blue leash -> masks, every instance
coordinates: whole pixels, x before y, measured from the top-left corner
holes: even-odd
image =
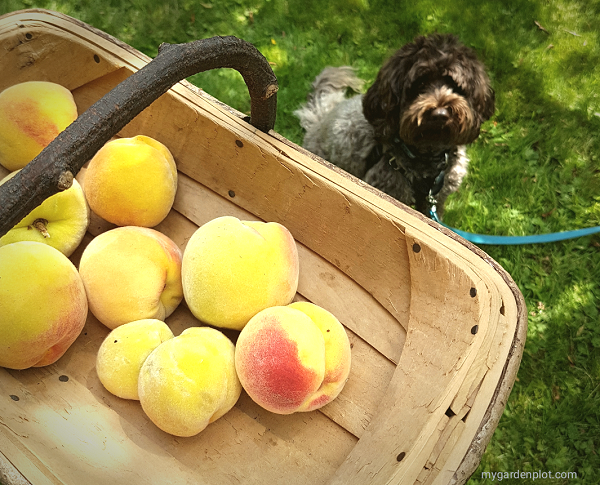
[[[472,243],[486,245],[514,245],[535,244],[555,242],[600,233],[600,226],[568,231],[538,235],[520,236],[494,236],[465,232],[451,227],[440,221],[436,211],[435,206],[433,206],[430,212],[430,217],[435,221],[446,227]]]

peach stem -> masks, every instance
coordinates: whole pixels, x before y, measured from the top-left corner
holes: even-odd
[[[47,230],[47,226],[48,222],[46,219],[38,218],[29,226],[29,228],[33,228],[37,230],[42,234],[44,238],[50,238],[50,235]]]

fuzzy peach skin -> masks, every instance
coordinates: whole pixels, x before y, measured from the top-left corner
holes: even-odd
[[[328,311],[317,305],[307,302],[294,302],[288,307],[301,311],[311,318],[321,332],[325,345],[325,374],[320,387],[297,411],[310,411],[321,407],[335,399],[343,389],[350,373],[351,365],[351,352],[350,343],[345,329],[336,317]]]
[[[111,329],[132,321],[152,318],[164,321],[176,308],[183,299],[183,291],[181,281],[181,252],[178,246],[167,236],[153,229],[133,226],[126,226],[110,230],[95,237],[85,249],[80,260],[79,271],[87,292],[90,310],[98,320]]]
[[[109,333],[101,345],[97,353],[96,366],[97,375],[105,388],[114,395],[124,399],[139,400],[138,391],[138,378],[142,365],[151,352],[163,342],[174,337],[173,333],[165,322],[155,319],[145,319],[127,323],[116,328]]]
[[[241,221],[233,216],[224,216],[212,220],[197,229],[187,244],[184,252],[182,266],[182,277],[185,299],[192,313],[201,321],[214,326],[239,330],[258,312],[268,307],[289,304],[297,291],[299,271],[299,265],[297,247],[291,234],[283,225],[271,222]]]
[[[236,374],[234,361],[235,349],[233,343],[218,330],[208,327],[193,327],[185,330],[180,335],[161,344],[151,353],[142,366],[139,377],[139,397],[143,410],[154,424],[164,431],[176,436],[187,437],[198,434],[213,422],[228,412],[236,403],[241,393],[242,388]]]
[[[6,234],[0,238],[0,246],[23,240],[42,242],[57,249],[67,256],[71,255],[80,244],[88,228],[90,220],[90,211],[82,188],[75,178],[71,187],[50,197],[31,212]],[[0,186],[19,172],[18,170],[11,173],[0,181]]]
[[[319,390],[325,377],[326,351],[324,339],[320,329],[306,313],[288,306],[279,306],[265,309],[254,316],[240,333],[236,345],[235,365],[238,375],[243,387],[251,398],[258,404],[269,411],[280,414],[290,414],[303,409]]]
[[[88,306],[84,287],[76,268],[68,258],[58,250],[39,242],[22,241],[0,247],[0,366],[13,369],[22,369],[45,366],[56,362],[67,350],[80,334],[87,318]]]
[[[173,204],[177,187],[177,168],[172,155],[166,146],[151,137],[140,135],[130,138],[116,139],[108,142],[99,150],[89,163],[85,178],[85,193],[92,211],[106,220],[119,226],[133,225],[147,227],[153,227],[160,223],[168,214]]]
[[[11,171],[22,168],[34,158],[61,132],[78,117],[77,108],[72,95],[69,90],[59,84],[42,81],[30,81],[11,86],[0,93],[0,164]]]

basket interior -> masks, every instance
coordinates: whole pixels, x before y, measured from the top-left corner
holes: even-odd
[[[240,120],[236,113],[186,83],[181,83],[136,117],[118,136],[148,135],[169,147],[178,165],[178,191],[171,214],[156,228],[170,237],[183,249],[197,227],[218,216],[231,215],[244,220],[278,221],[288,227],[297,241],[300,260],[300,278],[297,299],[310,301],[331,311],[345,325],[352,347],[352,369],[347,384],[338,398],[318,411],[282,416],[262,410],[244,392],[233,410],[193,438],[178,438],[160,431],[145,416],[138,402],[118,399],[103,388],[95,372],[96,352],[109,331],[90,314],[80,338],[55,365],[22,371],[0,370],[1,395],[19,397],[2,407],[0,448],[25,476],[43,483],[189,483],[385,483],[393,477],[400,483],[441,483],[460,466],[489,408],[513,342],[505,336],[513,332],[518,310],[514,297],[485,262],[443,235],[436,238],[430,226],[357,185],[356,181],[300,153],[293,145],[257,132]],[[71,89],[81,113],[149,59],[129,47],[72,20],[31,13],[0,24],[0,47],[5,53],[0,60],[0,90],[26,80],[49,80]],[[183,303],[167,321],[175,335],[198,322]],[[87,236],[72,258],[75,264],[92,238],[114,226],[94,215]],[[77,176],[85,189],[85,167]],[[237,332],[225,331],[234,342]]]

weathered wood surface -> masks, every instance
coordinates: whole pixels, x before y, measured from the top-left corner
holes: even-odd
[[[243,116],[185,82],[177,84],[119,132],[119,137],[145,134],[165,143],[173,152],[181,176],[173,211],[157,228],[174,239],[182,249],[196,226],[223,214],[280,222],[290,229],[299,245],[301,276],[297,299],[307,299],[330,309],[346,327],[352,344],[353,365],[350,378],[339,399],[319,411],[282,417],[262,410],[244,394],[232,411],[194,438],[176,438],[159,431],[145,417],[138,403],[118,399],[103,389],[95,373],[95,354],[108,330],[90,315],[83,333],[64,357],[50,367],[20,371],[0,370],[0,453],[32,484],[122,483],[209,483],[278,483],[463,484],[474,471],[500,417],[518,369],[526,328],[526,313],[521,294],[505,271],[481,250],[271,132],[267,135],[243,121]],[[145,56],[105,34],[59,14],[31,11],[0,18],[1,78],[7,84],[40,78],[60,82],[73,91],[80,112],[149,61]],[[167,320],[176,335],[196,322],[184,304]],[[113,227],[95,216],[83,245],[73,256],[74,263],[93,236]],[[85,187],[85,170],[78,174]]]

